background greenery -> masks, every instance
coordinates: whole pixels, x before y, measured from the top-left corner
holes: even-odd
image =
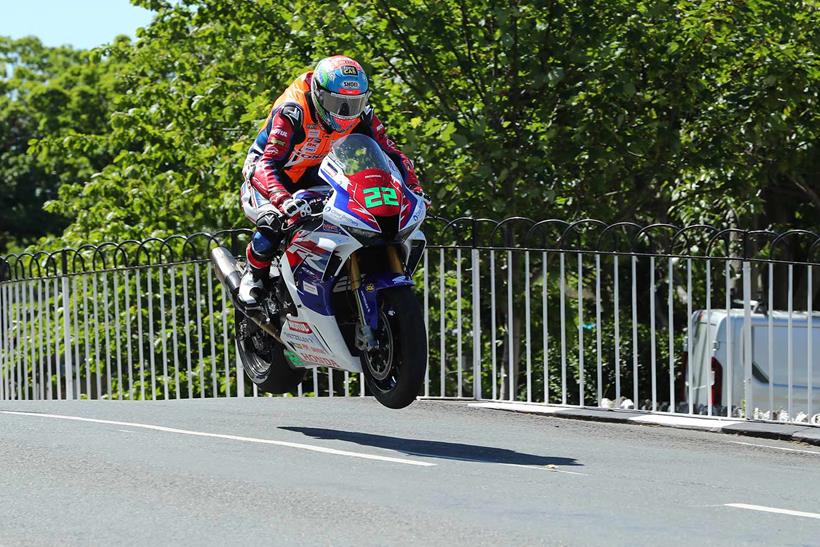
[[[783,2],[560,0],[494,2],[487,0],[320,2],[258,0],[134,0],[158,13],[150,26],[138,31],[135,43],[123,38],[92,52],[42,46],[36,39],[0,40],[0,173],[0,252],[32,244],[50,248],[244,225],[237,200],[242,160],[271,102],[292,79],[325,55],[341,53],[360,59],[372,79],[376,109],[416,165],[441,214],[575,218],[590,216],[612,221],[737,224],[746,227],[817,227],[820,208],[820,156],[818,150],[820,71],[820,4],[814,0]]]
[[[267,0],[133,0],[157,13],[151,26],[93,51],[43,47],[35,38],[0,41],[0,255],[24,247],[50,249],[247,226],[239,207],[240,170],[247,150],[273,100],[293,78],[329,54],[347,54],[361,61],[371,77],[375,107],[402,148],[413,158],[439,215],[576,219],[718,225],[776,229],[820,227],[820,108],[820,2],[811,0],[789,2],[745,1],[555,0],[523,1],[457,0],[281,1]],[[93,285],[73,292],[68,308],[43,292],[42,281],[29,282],[31,317],[37,305],[53,309],[54,320],[79,306],[85,318],[70,334],[77,362],[85,362],[82,383],[113,382],[110,393],[127,398],[235,393],[237,386],[216,381],[216,371],[229,358],[224,341],[232,321],[229,309],[208,310],[205,299],[184,294],[185,267],[175,272],[150,271],[141,282],[124,272],[80,278]],[[588,324],[595,298],[568,295],[566,325],[555,312],[561,296],[553,253],[548,282],[541,276],[547,264],[535,260],[529,271],[520,251],[499,258],[493,286],[485,255],[481,263],[482,381],[485,397],[495,383],[498,396],[543,397],[545,360],[552,403],[560,393],[561,361],[555,341],[563,328],[567,334],[568,400],[579,403],[582,383],[588,403],[597,390],[614,397],[613,317],[619,315],[623,329],[632,328],[625,270],[621,270],[621,310],[614,310],[611,262],[602,273],[603,378],[595,379],[596,331]],[[687,320],[686,302],[676,291],[670,315],[665,295],[683,287],[681,265],[672,284],[650,290],[648,265],[642,257],[637,270],[636,339],[623,335],[618,361],[624,395],[639,387],[639,406],[654,386],[662,402],[682,385],[682,337]],[[431,393],[455,395],[472,393],[471,309],[466,261],[460,270],[465,293],[457,299],[454,251],[449,249],[444,269],[432,265],[416,275],[431,277],[430,326]],[[65,348],[62,339],[24,341],[19,346],[44,349],[49,378]],[[182,309],[158,300],[156,288],[164,279],[181,303],[193,300],[201,314],[185,317]],[[658,371],[650,371],[649,301],[656,301]],[[582,273],[567,273],[567,287],[594,285],[588,256]],[[695,308],[704,306],[703,265],[696,263]],[[140,333],[152,316],[181,330]],[[532,347],[521,312],[527,298],[532,302]],[[805,269],[797,271],[795,299],[805,304]],[[170,370],[145,376],[152,364],[174,362],[169,356],[182,360]],[[785,307],[785,276],[777,282],[776,306]],[[674,331],[674,369],[669,376],[667,340]],[[534,385],[526,386],[523,373],[530,350]],[[515,282],[515,300],[505,302],[507,272]],[[122,362],[111,360],[111,349],[134,349]],[[541,329],[546,324],[553,348],[545,355]],[[488,309],[487,289],[497,290],[495,313]],[[729,283],[737,290],[738,265],[732,263]],[[92,307],[99,289],[114,296]],[[521,241],[511,228],[503,234],[510,245]],[[541,291],[548,293],[549,321],[540,302]],[[805,259],[805,250],[793,245],[790,258]],[[722,277],[711,297],[723,303]],[[578,325],[578,305],[585,307],[587,321]],[[438,224],[426,225],[434,241],[450,243],[434,236]],[[202,290],[219,301],[218,286]],[[584,356],[586,375],[581,381],[579,354]],[[435,288],[443,277],[447,289],[437,296]],[[496,319],[495,341],[488,325]],[[487,368],[494,355],[498,371]]]

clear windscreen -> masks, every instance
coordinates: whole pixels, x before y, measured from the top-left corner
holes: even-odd
[[[335,142],[330,153],[331,158],[341,167],[345,174],[349,176],[367,169],[379,169],[389,173],[394,172],[395,168],[392,162],[373,139],[361,134],[351,134]]]

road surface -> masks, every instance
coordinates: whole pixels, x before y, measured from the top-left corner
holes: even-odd
[[[469,545],[659,545],[820,544],[820,449],[799,444],[636,425],[596,423],[471,408],[460,402],[419,401],[402,411],[389,411],[370,399],[309,399],[305,398],[142,402],[0,402],[0,545],[179,544],[202,545],[264,544]]]

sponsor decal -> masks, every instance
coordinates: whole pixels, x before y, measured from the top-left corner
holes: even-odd
[[[356,67],[352,65],[344,65],[341,67],[341,71],[343,75],[349,75],[356,76],[358,75],[358,71]]]
[[[303,150],[298,150],[294,152],[294,156],[298,157],[304,160],[316,160],[323,159],[324,156],[313,153],[308,153],[310,152]],[[292,166],[295,162],[291,163]]]
[[[289,329],[299,333],[308,334],[312,334],[313,332],[309,324],[305,322],[297,321],[292,320],[288,319],[288,325]]]
[[[272,143],[277,145],[284,146],[286,145],[286,142],[282,140],[274,138],[270,140]]]
[[[273,134],[288,138],[289,135],[288,132],[278,127],[274,127],[272,131]]]
[[[283,333],[283,339],[292,344],[295,345],[296,342],[315,345],[319,343],[318,342],[314,335],[306,336],[296,334],[290,331],[287,332]]]
[[[293,347],[301,351],[305,351],[310,352],[322,354],[327,354],[327,352],[322,348],[312,345],[301,343],[292,343]]]
[[[375,289],[375,287],[373,283],[368,283],[366,286],[366,290],[369,292],[373,292]]]
[[[324,366],[335,368],[340,368],[341,366],[334,360],[328,357],[321,356],[312,354],[303,354],[302,356],[303,360],[311,363],[315,363]]]
[[[333,224],[326,222],[321,226],[320,231],[337,234],[341,234],[341,229],[337,226]]]
[[[342,86],[349,89],[359,89],[360,85],[358,81],[342,81]]]
[[[305,365],[300,358],[298,354],[290,350],[284,350],[284,354],[286,358],[293,366],[302,367]]]
[[[317,287],[313,284],[305,282],[303,282],[303,288],[304,292],[316,295],[318,295],[318,291]]]
[[[315,137],[317,138],[310,138],[305,144],[303,148],[305,151],[312,152],[316,152],[317,148],[321,145],[321,138]]]

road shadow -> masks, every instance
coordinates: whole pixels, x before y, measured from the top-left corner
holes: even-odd
[[[462,461],[535,466],[555,465],[560,466],[582,466],[572,458],[534,455],[507,449],[459,443],[403,438],[365,433],[319,428],[282,426],[278,429],[301,433],[315,439],[344,441],[366,446],[398,451],[411,456],[420,456]]]

